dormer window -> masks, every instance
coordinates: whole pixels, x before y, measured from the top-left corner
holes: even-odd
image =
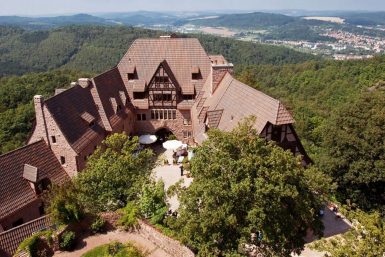
[[[126,106],[127,100],[127,98],[124,92],[123,91],[119,91],[119,95],[121,100],[124,106],[125,104]]]
[[[193,66],[192,69],[191,74],[192,72],[192,80],[197,80],[202,79],[202,75],[199,67],[197,66]]]
[[[94,116],[93,116],[87,112],[85,112],[81,114],[81,118],[87,123],[89,127],[91,127],[95,125],[95,120],[96,120]]]
[[[117,102],[115,98],[110,98],[111,106],[112,104],[112,108],[114,111],[116,115],[122,108],[123,107],[119,104]]]
[[[24,179],[28,181],[31,187],[35,192],[36,194],[40,194],[44,191],[48,189],[48,188],[51,184],[50,180],[47,178],[43,178],[39,177],[39,172],[38,168],[28,164],[24,164],[23,177]]]
[[[134,66],[129,66],[127,76],[128,76],[128,80],[136,80],[138,79],[137,70],[136,72],[136,67]]]

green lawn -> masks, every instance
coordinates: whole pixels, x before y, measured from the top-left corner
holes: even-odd
[[[82,255],[81,257],[111,257],[109,256],[118,257],[143,257],[144,255],[137,249],[132,245],[129,243],[124,244],[117,242],[113,242],[113,243],[102,245],[95,248]]]

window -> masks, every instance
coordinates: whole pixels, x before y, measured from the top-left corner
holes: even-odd
[[[190,138],[192,138],[192,132],[190,131],[183,131],[183,136],[185,139]]]
[[[172,109],[155,109],[151,110],[151,119],[156,120],[175,120],[176,118],[176,110]]]
[[[195,95],[193,94],[187,94],[189,95],[185,95],[181,96],[183,97],[183,100],[194,100],[195,99]]]
[[[146,114],[144,113],[140,113],[142,114],[137,114],[137,120],[140,121],[145,121],[146,119]]]
[[[39,207],[39,213],[41,216],[45,214],[44,206],[42,203]]]
[[[172,99],[172,95],[170,94],[154,94],[153,97],[154,101],[171,101]]]
[[[19,219],[12,223],[12,227],[16,227],[22,225],[24,222],[22,218]]]
[[[145,99],[145,92],[135,92],[133,93],[134,99]]]
[[[57,141],[56,142],[56,137],[55,136],[51,136],[51,139],[52,143],[56,143]]]
[[[155,82],[161,83],[162,82],[168,82],[169,81],[167,76],[156,76],[155,78]]]
[[[202,79],[202,76],[200,72],[198,73],[192,73],[192,80],[197,80]]]
[[[60,162],[63,166],[66,162],[66,160],[64,156],[60,156]]]
[[[191,119],[184,119],[183,122],[184,126],[190,126],[192,123]]]
[[[138,79],[138,75],[136,71],[136,68],[135,70],[130,72],[127,74],[128,78],[128,80],[136,80]]]

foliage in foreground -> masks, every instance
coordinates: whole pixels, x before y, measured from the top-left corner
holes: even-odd
[[[102,146],[98,148],[88,160],[86,169],[75,179],[76,186],[79,192],[78,196],[80,200],[84,205],[87,211],[94,213],[102,211],[113,211],[123,207],[130,201],[137,200],[138,196],[143,184],[147,182],[153,164],[152,157],[152,151],[148,149],[138,151],[139,144],[137,137],[130,139],[126,134],[113,134],[105,139],[102,143]]]
[[[364,93],[357,98],[349,101],[331,115],[329,122],[325,128],[324,141],[324,147],[325,151],[320,163],[323,169],[329,173],[338,182],[341,201],[356,203],[362,208],[384,208],[385,202],[385,112],[384,104],[385,102],[385,92],[379,91],[370,92]]]
[[[160,180],[157,183],[153,182],[143,185],[142,191],[141,195],[139,199],[139,205],[140,211],[144,218],[149,219],[152,224],[157,224],[162,222],[165,214],[168,209],[166,202],[166,194],[164,188],[164,182]]]
[[[364,256],[369,257],[375,257],[382,256],[385,252],[385,222],[383,217],[377,212],[366,213],[362,211],[358,210],[349,212],[347,216],[353,223],[353,228],[349,231],[342,235],[339,235],[330,239],[325,239],[312,243],[312,247],[318,250],[329,252],[333,257],[360,257]]]
[[[75,239],[76,237],[74,232],[72,231],[65,231],[60,237],[59,244],[61,249],[66,250],[71,250],[74,248],[75,244]]]
[[[47,193],[44,199],[47,205],[46,211],[50,214],[51,218],[55,224],[60,225],[68,225],[68,224],[80,221],[84,215],[83,205],[79,200],[77,191],[75,186],[71,181],[59,186],[55,184]]]
[[[118,211],[122,216],[121,217],[118,221],[118,223],[119,225],[124,227],[127,231],[128,230],[135,228],[138,225],[139,211],[134,202],[128,202],[126,206]]]
[[[113,242],[108,244],[100,246],[99,246],[89,251],[81,256],[82,257],[111,257],[109,256],[118,257],[142,257],[144,256],[139,250],[135,248],[132,244],[128,243],[123,244],[118,242]]]
[[[45,240],[50,246],[53,242],[53,231],[51,230],[47,230],[45,231],[41,231],[34,234],[22,241],[18,247],[18,248],[15,253],[19,253],[23,251],[27,252],[31,257],[35,257],[39,256],[38,251],[38,245],[39,243],[42,239]]]
[[[293,252],[299,252],[304,246],[304,239],[307,229],[313,229],[316,234],[321,235],[323,227],[318,214],[323,202],[320,194],[324,192],[328,193],[328,189],[323,187],[328,185],[329,179],[313,168],[313,172],[317,172],[317,176],[309,175],[301,165],[299,160],[293,157],[292,153],[263,140],[252,126],[254,119],[250,119],[231,132],[224,132],[216,130],[209,130],[209,139],[196,149],[196,154],[192,163],[192,174],[194,181],[180,196],[181,205],[179,209],[180,215],[174,224],[184,242],[198,250],[201,256],[213,255],[218,256],[236,252],[246,243],[256,245],[264,256],[289,256]],[[320,181],[309,181],[316,178]]]

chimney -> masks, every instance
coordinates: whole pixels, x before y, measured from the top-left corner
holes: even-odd
[[[216,90],[223,78],[226,74],[227,73],[233,74],[233,67],[234,67],[232,63],[228,63],[224,57],[220,55],[221,56],[210,56],[211,62],[211,74],[212,78],[211,87],[211,94],[213,94]]]
[[[50,146],[50,142],[49,139],[47,126],[44,111],[44,97],[41,95],[35,95],[34,98],[34,104],[36,123],[36,129],[38,132],[39,137],[44,139],[46,143]]]

